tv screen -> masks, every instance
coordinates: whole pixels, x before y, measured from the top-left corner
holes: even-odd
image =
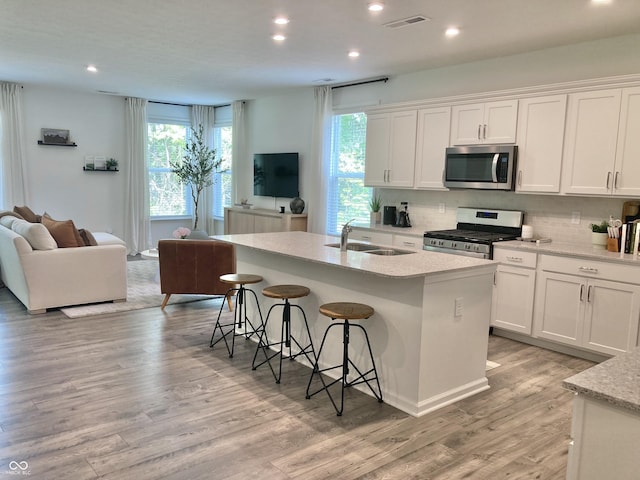
[[[259,196],[286,197],[292,198],[298,196],[299,189],[298,184],[298,153],[264,153],[260,154],[254,154],[254,195]]]

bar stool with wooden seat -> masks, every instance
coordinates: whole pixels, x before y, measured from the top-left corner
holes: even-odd
[[[364,327],[358,324],[351,323],[350,320],[360,320],[367,319],[374,314],[374,309],[370,306],[365,304],[348,302],[325,303],[319,307],[319,312],[334,321],[339,318],[345,322],[331,323],[325,331],[317,356],[317,360],[314,366],[307,388],[306,395],[307,399],[322,391],[326,391],[336,411],[338,416],[342,416],[344,404],[344,390],[348,387],[364,383],[368,386],[375,398],[381,403],[383,400],[377,372],[367,332]],[[322,369],[318,367],[327,335],[332,328],[341,326],[343,329],[343,347],[342,364]],[[349,356],[350,328],[358,328],[363,332],[370,358],[372,367],[363,373],[354,363]],[[329,383],[325,383],[322,373],[339,368],[343,369],[340,377]],[[339,382],[341,383],[341,398],[339,409],[328,388]],[[319,377],[322,387],[313,393],[309,392],[315,374]],[[355,378],[349,379],[350,366],[358,373]],[[371,384],[375,381],[377,392]]]
[[[282,370],[282,360],[284,356],[283,347],[288,348],[288,358],[292,360],[301,355],[305,355],[310,365],[315,365],[316,357],[306,316],[304,310],[298,305],[290,303],[289,299],[301,298],[310,294],[310,288],[299,285],[274,285],[263,289],[262,294],[267,297],[284,300],[284,303],[276,303],[270,307],[264,323],[264,329],[255,352],[252,364],[253,371],[267,362],[274,376],[276,383],[280,383]],[[283,307],[281,331],[280,340],[272,343],[268,341],[267,327],[272,310],[279,306]],[[291,331],[291,310],[293,306],[301,312],[309,343],[304,347]],[[278,372],[276,373],[270,361],[279,355],[279,363]],[[263,352],[265,359],[261,363],[256,363],[259,352]],[[294,342],[299,350],[297,353],[292,353],[291,345]],[[273,352],[270,347],[279,347],[278,351]]]
[[[264,280],[260,275],[236,273],[237,274],[226,274],[219,277],[221,282],[232,285],[224,296],[228,299],[235,294],[236,298],[236,308],[233,322],[229,323],[221,323],[221,318],[224,302],[221,305],[215,326],[210,341],[210,349],[223,339],[229,354],[229,358],[233,357],[236,336],[243,335],[247,339],[254,335],[260,336],[264,330],[264,324],[257,296],[253,290],[245,287],[245,285],[258,283]],[[247,317],[246,302],[247,291],[251,293],[255,300],[259,318],[253,321]],[[217,330],[220,330],[221,337],[213,341]],[[231,334],[231,343],[226,339]],[[231,327],[226,333],[223,328]],[[237,331],[244,328],[244,332]],[[251,327],[249,331],[248,326]]]

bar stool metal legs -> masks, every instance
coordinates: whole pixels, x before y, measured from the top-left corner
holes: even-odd
[[[345,322],[332,323],[325,331],[313,370],[307,386],[306,397],[308,399],[320,392],[326,391],[338,417],[342,415],[344,408],[344,389],[364,382],[378,402],[382,403],[382,394],[376,367],[367,332],[361,325],[350,323],[348,319],[366,319],[374,313],[373,308],[363,304],[340,302],[331,304],[325,304],[320,307],[320,312],[328,316],[334,321],[341,318]],[[334,327],[342,327],[342,334],[343,348],[341,364],[322,369],[318,366],[328,333]],[[369,370],[362,372],[349,356],[349,348],[351,328],[357,328],[363,333],[366,343],[372,366]],[[338,383],[342,384],[340,390],[340,405],[338,405],[330,391],[330,387]],[[337,369],[341,369],[340,376],[332,381],[326,382],[322,374]],[[322,387],[312,393],[309,392],[315,375],[320,379]],[[355,370],[353,374],[350,369]],[[348,379],[351,373],[352,378]]]
[[[295,285],[277,285],[263,289],[263,294],[268,297],[284,299],[284,303],[273,304],[270,308],[264,323],[264,327],[257,346],[252,363],[252,369],[255,370],[266,362],[274,376],[276,383],[280,384],[281,378],[283,357],[292,360],[301,355],[305,356],[310,364],[315,365],[316,357],[306,316],[304,310],[298,305],[289,303],[289,299],[302,297],[308,295],[310,291],[307,287]],[[280,340],[273,342],[268,341],[267,327],[271,313],[275,307],[283,307]],[[291,308],[296,308],[301,312],[309,344],[302,345],[297,337],[291,331]],[[277,373],[271,362],[276,356],[280,356]],[[258,363],[258,355],[260,351],[264,356],[264,360]],[[292,353],[292,343],[299,349],[297,353]],[[280,347],[275,352],[272,347]],[[283,351],[288,347],[288,355]]]
[[[242,274],[228,274],[220,277],[221,281],[232,284],[238,284],[241,286],[230,288],[225,295],[227,297],[234,295],[236,296],[236,308],[233,322],[221,323],[221,317],[224,305],[224,301],[221,305],[211,338],[210,343],[210,348],[213,348],[219,341],[224,341],[226,347],[230,358],[234,357],[235,337],[241,335],[248,339],[254,335],[260,336],[264,330],[264,324],[259,302],[256,293],[252,290],[245,287],[245,284],[256,283],[260,282],[263,278],[258,275]],[[253,321],[247,316],[246,303],[247,293],[251,293],[256,303],[258,314],[258,319]],[[214,337],[219,329],[221,336],[214,341]],[[231,336],[230,342],[226,337]],[[230,327],[227,331],[223,329]],[[244,329],[243,333],[238,331]]]

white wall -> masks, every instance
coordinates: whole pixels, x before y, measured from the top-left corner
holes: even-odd
[[[101,155],[117,159],[122,169],[124,150],[124,98],[97,94],[88,94],[26,85],[24,89],[25,151],[28,175],[28,187],[30,195],[27,203],[37,213],[48,212],[53,218],[61,220],[72,219],[78,228],[86,228],[92,231],[111,231],[118,236],[123,237],[123,172],[84,172],[83,168],[85,155]],[[36,141],[42,138],[40,128],[70,129],[71,140],[77,143],[78,147],[39,146]]]

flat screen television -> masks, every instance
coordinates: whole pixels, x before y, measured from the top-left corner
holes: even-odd
[[[298,153],[258,153],[254,155],[254,196],[286,197],[291,198],[298,196],[299,190],[298,182],[299,174],[298,176],[299,157]]]

